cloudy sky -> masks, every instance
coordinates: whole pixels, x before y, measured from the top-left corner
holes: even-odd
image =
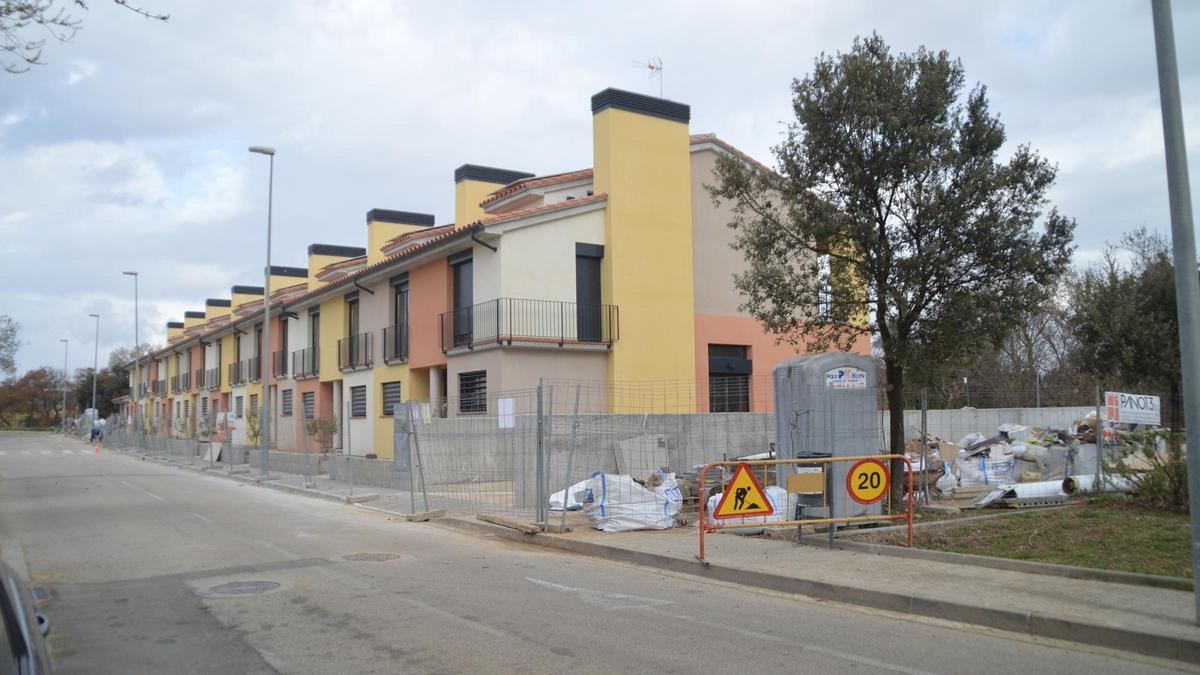
[[[692,132],[712,132],[768,163],[789,116],[789,81],[807,72],[818,53],[847,49],[855,36],[877,31],[898,51],[926,45],[962,58],[969,82],[984,83],[1013,143],[1029,143],[1061,167],[1052,200],[1077,221],[1078,265],[1095,259],[1106,244],[1137,225],[1169,231],[1150,2],[855,2],[423,3],[386,0],[143,0],[146,7],[171,14],[169,23],[149,22],[104,0],[92,0],[83,31],[69,44],[48,44],[42,65],[23,75],[0,75],[0,310],[22,324],[19,369],[62,364],[61,337],[71,339],[71,368],[91,365],[93,312],[101,313],[100,357],[133,341],[133,287],[126,268],[141,272],[141,338],[163,341],[166,323],[211,297],[227,297],[231,284],[260,284],[265,237],[266,158],[245,152],[250,143],[276,146],[274,264],[303,266],[308,243],[365,244],[365,211],[377,207],[437,213],[439,223],[452,221],[453,168],[467,161],[547,174],[591,166],[589,96],[609,85],[654,94],[660,85],[632,64],[658,55],[665,65],[664,96],[692,105]],[[1175,16],[1195,204],[1200,198],[1200,2],[1176,2]]]

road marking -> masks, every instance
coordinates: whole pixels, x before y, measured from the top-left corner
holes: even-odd
[[[43,455],[50,455],[51,453],[51,451],[47,450],[42,450],[41,453]]]
[[[7,451],[0,450],[0,456],[5,456],[7,452]]]
[[[198,519],[204,522],[212,524],[213,522],[212,520],[200,514],[192,512],[188,512],[193,516]]]
[[[128,487],[142,492],[159,501],[165,501],[165,499],[149,491],[134,485],[123,480],[118,479],[120,483]]]
[[[524,577],[527,581],[554,591],[576,594],[582,602],[608,610],[647,608],[674,603],[669,600],[658,599],[626,594],[606,592],[568,586],[544,580],[528,577]]]
[[[704,620],[689,616],[671,613],[651,608],[651,610],[674,619],[685,621],[713,628],[725,632],[736,633],[748,638],[755,638],[765,641],[781,643],[800,648],[804,650],[868,666],[880,670],[901,673],[908,675],[934,675],[928,671],[913,669],[842,651],[810,644],[802,643],[791,637],[786,638],[739,628],[727,624]]]
[[[27,456],[31,454],[31,452],[26,450],[27,451],[22,451],[22,454]]]
[[[67,455],[73,455],[75,451],[67,449],[69,450],[61,450],[62,454]]]

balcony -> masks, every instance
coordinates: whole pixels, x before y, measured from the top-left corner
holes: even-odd
[[[230,386],[237,386],[246,384],[247,361],[238,361],[229,365],[228,370],[228,379]]]
[[[187,391],[190,387],[190,376],[186,373],[174,375],[170,379],[170,389],[171,393],[179,393]]]
[[[440,342],[443,353],[490,344],[557,347],[611,347],[619,336],[619,309],[616,305],[598,304],[579,304],[572,302],[510,298],[500,298],[440,314]]]
[[[308,348],[297,350],[292,352],[292,376],[297,379],[305,379],[314,377],[319,374],[319,349],[316,345]]]
[[[155,389],[155,393],[160,396],[165,396],[167,393],[167,379],[161,379],[157,381]]]
[[[202,367],[194,370],[194,378],[191,383],[197,388],[203,388],[205,381],[204,377],[205,375],[205,371]]]
[[[206,388],[210,390],[220,389],[221,384],[220,371],[219,367],[217,368],[209,369],[205,371],[204,383]]]
[[[271,356],[271,372],[274,377],[279,378],[287,377],[287,360],[285,351],[274,351]]]
[[[352,370],[371,367],[372,363],[372,333],[362,333],[338,340],[338,362],[340,370]]]
[[[246,374],[250,382],[259,382],[262,378],[261,357],[257,356],[249,358],[245,361],[246,365]]]
[[[397,324],[399,325],[385,327],[382,334],[383,338],[384,361],[388,363],[408,361],[408,324]]]
[[[143,382],[138,384],[138,399],[145,398],[149,395],[151,389],[151,385],[147,383]]]

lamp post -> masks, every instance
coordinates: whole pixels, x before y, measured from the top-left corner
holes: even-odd
[[[267,146],[249,146],[249,152],[269,156],[268,208],[266,250],[266,264],[264,270],[264,301],[263,342],[260,354],[260,378],[262,382],[262,398],[260,406],[260,440],[261,444],[260,461],[260,470],[262,475],[269,475],[269,417],[268,410],[269,406],[270,358],[270,296],[271,238],[273,187],[273,165],[275,149]],[[268,364],[264,368],[264,360]]]
[[[96,319],[95,320],[94,359],[93,371],[92,394],[91,404],[92,412],[92,421],[94,425],[98,419],[98,411],[96,407],[96,394],[98,367],[98,342],[100,315],[91,312],[88,316]]]
[[[1170,0],[1152,0],[1151,6],[1154,30],[1163,128],[1174,263],[1183,391],[1184,418],[1186,437],[1192,564],[1193,575],[1200,573],[1200,395],[1200,351],[1196,348],[1200,339],[1200,285],[1196,273],[1196,251],[1184,126],[1172,14]],[[1200,624],[1200,586],[1196,586],[1194,592],[1196,619]]]
[[[62,433],[66,436],[67,387],[68,377],[68,361],[69,339],[59,339],[64,345],[64,364],[62,390]]]
[[[134,285],[135,309],[135,318],[134,323],[135,341],[134,345],[135,363],[132,398],[134,405],[134,431],[139,434],[141,430],[140,377],[140,353],[138,327],[138,271],[125,271],[121,274],[133,277]]]

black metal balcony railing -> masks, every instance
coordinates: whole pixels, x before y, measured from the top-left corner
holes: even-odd
[[[192,384],[197,388],[202,388],[205,382],[204,378],[205,374],[205,370],[203,368],[199,368],[194,370],[194,378]]]
[[[292,377],[299,379],[311,378],[319,374],[319,349],[316,345],[308,348],[297,350],[292,352]]]
[[[338,340],[338,362],[340,370],[349,370],[370,367],[372,363],[372,333],[362,333]]]
[[[286,352],[282,351],[274,351],[271,356],[271,372],[274,377],[279,378],[287,376],[287,363]]]
[[[385,362],[402,361],[407,361],[408,355],[408,325],[403,323],[383,328],[383,346]]]
[[[139,383],[137,389],[138,387],[138,398],[144,398],[148,396],[150,392],[151,388],[148,383]]]
[[[229,370],[228,379],[230,386],[236,386],[241,385],[246,383],[247,361],[238,361],[229,365],[228,370]]]
[[[221,385],[220,371],[219,367],[206,370],[204,382],[206,388],[210,390],[219,389]]]
[[[440,314],[440,342],[443,353],[460,348],[471,349],[478,345],[495,343],[511,345],[515,341],[553,344],[560,347],[570,344],[604,344],[610,346],[619,338],[619,309],[616,305],[602,304],[580,304],[572,302],[510,298],[492,300]]]
[[[254,356],[246,360],[246,371],[247,377],[250,382],[259,382],[262,378],[262,369],[261,365],[262,359],[258,356]]]
[[[157,381],[156,391],[155,393],[160,396],[165,396],[167,392],[167,381],[165,378]]]
[[[186,372],[178,374],[178,383],[179,387],[178,391],[182,392],[186,391],[190,389],[190,374]]]

